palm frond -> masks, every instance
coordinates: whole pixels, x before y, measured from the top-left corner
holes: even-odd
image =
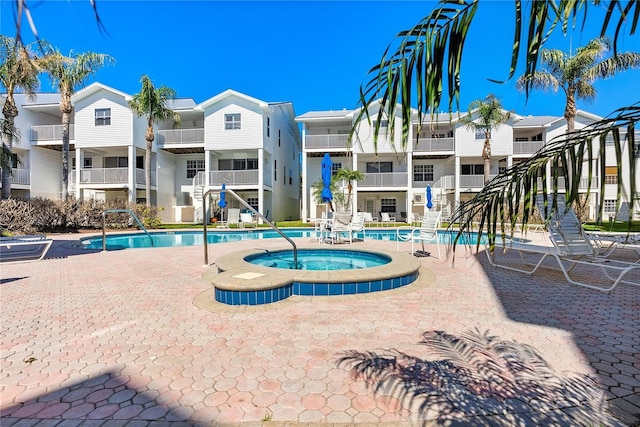
[[[532,216],[536,195],[540,193],[556,195],[564,191],[568,206],[579,198],[584,185],[580,181],[584,175],[585,161],[589,178],[586,196],[591,192],[592,161],[599,165],[599,174],[601,186],[598,219],[601,218],[604,201],[603,180],[606,164],[628,165],[629,170],[619,170],[620,178],[617,185],[617,199],[622,200],[625,194],[630,201],[635,199],[635,184],[629,189],[623,188],[622,174],[635,173],[635,163],[638,150],[636,138],[637,124],[640,119],[640,103],[616,110],[608,117],[593,124],[586,128],[556,137],[530,158],[509,168],[502,174],[494,178],[471,200],[461,204],[453,214],[452,223],[460,223],[460,228],[453,241],[454,246],[464,240],[464,235],[472,229],[472,222],[479,221],[481,229],[486,230],[489,250],[494,250],[497,236],[505,237],[505,226],[508,222],[513,224],[513,214],[523,215],[517,220],[525,228]],[[609,143],[614,145],[614,155],[604,148]],[[629,207],[632,218],[635,206],[632,201]],[[547,179],[547,168],[551,169],[551,183]],[[557,206],[550,206],[551,212],[557,212]],[[478,241],[477,248],[482,244]]]

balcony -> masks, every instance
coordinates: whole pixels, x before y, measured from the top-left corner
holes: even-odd
[[[535,153],[539,150],[544,146],[544,141],[513,141],[513,155],[531,155]]]
[[[82,185],[128,185],[128,180],[129,168],[88,168],[80,170],[80,180]],[[146,185],[146,180],[145,171],[142,169],[136,169],[136,185]],[[74,170],[70,174],[70,183],[75,186],[76,183],[76,175]],[[155,171],[152,171],[151,176],[151,185],[156,186],[156,175]]]
[[[213,186],[222,185],[223,182],[226,185],[258,185],[259,177],[259,170],[226,170],[224,171],[211,171],[209,174],[209,184]]]
[[[399,172],[393,173],[364,173],[364,179],[358,182],[358,187],[406,187],[408,184],[408,176],[407,172]]]
[[[39,125],[31,127],[31,141],[32,145],[47,145],[53,143],[62,143],[62,125]],[[74,124],[69,124],[69,137],[70,141],[75,140],[75,135]]]
[[[13,185],[30,185],[30,178],[29,169],[12,168],[11,183]],[[0,169],[0,177],[2,172],[2,169]],[[1,181],[0,186],[1,188]]]
[[[413,152],[433,152],[454,151],[454,138],[419,138],[417,142],[413,147]]]
[[[157,146],[160,148],[170,145],[204,145],[204,128],[199,128],[197,129],[185,129],[163,130],[158,130],[158,135]]]
[[[347,149],[348,145],[349,134],[327,134],[325,135],[306,135],[304,142],[304,149]]]

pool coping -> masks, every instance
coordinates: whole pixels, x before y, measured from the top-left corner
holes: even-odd
[[[215,265],[211,267],[203,274],[202,279],[218,290],[244,292],[276,289],[297,282],[312,282],[333,283],[377,281],[415,274],[419,271],[421,264],[417,258],[406,253],[380,250],[366,250],[366,252],[383,255],[390,258],[390,262],[385,265],[363,269],[318,271],[286,270],[257,265],[246,262],[244,257],[264,253],[264,250],[250,249],[222,255],[216,260]],[[323,247],[322,250],[330,250],[343,251],[347,250],[360,251],[360,249]],[[254,273],[260,276],[249,279],[238,276],[248,273]],[[270,250],[290,250],[290,248],[284,247]]]

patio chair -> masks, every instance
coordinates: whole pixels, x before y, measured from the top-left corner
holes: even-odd
[[[395,216],[391,216],[390,214],[385,212],[381,212],[381,222],[383,225],[386,224],[388,226],[392,224],[392,222],[394,226],[396,222],[396,220]]]
[[[365,212],[364,214],[364,218],[365,224],[369,224],[370,225],[378,222],[378,218],[377,217],[373,217],[371,213],[369,212]]]
[[[563,196],[557,197],[557,209],[551,213],[552,203],[548,201],[548,211],[544,207],[544,198],[541,194],[537,199],[537,206],[541,216],[547,218],[546,223],[551,246],[546,246],[510,241],[505,249],[517,251],[525,267],[519,267],[499,261],[494,253],[487,248],[485,251],[490,263],[494,266],[531,275],[537,271],[548,257],[556,261],[566,280],[574,285],[607,292],[613,290],[618,284],[623,283],[639,286],[638,280],[627,280],[626,276],[630,273],[640,269],[640,264],[611,258],[612,252],[604,254],[598,252],[585,232],[573,209],[567,207]],[[609,286],[602,284],[587,283],[575,274],[577,267],[589,268],[593,270],[583,271],[581,277],[588,277],[597,281],[604,278],[609,282]]]
[[[18,262],[35,261],[43,259],[54,241],[43,235],[27,235],[24,236],[0,237],[0,263]]]
[[[231,224],[236,226],[236,228],[240,228],[240,209],[236,208],[229,208],[227,214],[227,218],[226,223],[227,227],[231,228]]]
[[[343,241],[343,236],[347,238],[350,244],[352,243],[352,235],[350,226],[352,221],[352,215],[349,213],[334,213],[333,219],[330,223],[330,231],[329,235],[330,237],[331,243],[338,243]]]
[[[438,254],[438,259],[440,259],[440,244],[437,230],[440,222],[441,215],[441,211],[427,210],[422,220],[420,227],[416,228],[410,227],[399,227],[396,232],[397,251],[398,249],[399,251],[401,242],[411,242],[411,254],[415,255],[415,243],[420,242],[422,246],[422,251],[424,254],[424,242],[435,242]]]
[[[250,227],[256,227],[257,225],[257,221],[255,221],[253,215],[249,212],[245,212],[247,213],[240,213],[240,217],[241,225],[243,228]]]

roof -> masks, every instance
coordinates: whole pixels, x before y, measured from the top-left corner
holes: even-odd
[[[311,111],[303,114],[295,118],[296,121],[317,120],[329,119],[333,120],[338,119],[350,119],[353,112],[353,110],[348,110],[345,109],[341,110],[317,111]]]
[[[525,116],[519,121],[515,122],[513,126],[514,128],[537,127],[544,127],[549,126],[554,123],[558,121],[563,119],[563,117],[553,116]]]
[[[227,98],[234,96],[255,104],[264,109],[268,109],[269,105],[265,102],[261,100],[257,99],[231,89],[228,89],[223,92],[208,99],[199,104],[195,107],[196,109],[203,110]]]
[[[100,91],[103,90],[109,91],[122,97],[127,101],[131,100],[132,96],[128,94],[103,84],[98,82],[94,82],[72,95],[72,103],[76,103],[77,101]]]
[[[172,110],[193,110],[196,106],[195,101],[191,98],[176,98],[174,99],[170,99],[167,104],[168,108]]]

